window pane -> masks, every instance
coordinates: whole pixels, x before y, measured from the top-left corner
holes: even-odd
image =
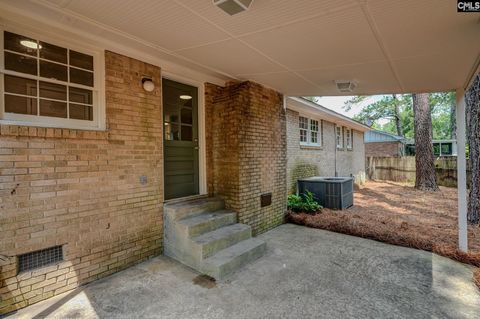
[[[85,104],[93,104],[93,94],[91,90],[87,90],[73,87],[69,87],[69,99],[71,102],[75,102]]]
[[[303,129],[300,129],[300,142],[307,142],[307,131]]]
[[[20,35],[4,31],[4,49],[35,56],[37,56],[37,49],[35,48],[37,41],[33,39]],[[29,43],[32,48],[28,47]]]
[[[5,112],[12,113],[24,114],[37,115],[37,98],[31,98],[19,96],[16,96],[5,94]]]
[[[192,127],[190,126],[182,125],[181,128],[181,139],[184,141],[192,141]]]
[[[177,124],[165,123],[165,139],[168,140],[179,140],[179,128]]]
[[[60,47],[44,42],[40,42],[41,47],[40,52],[40,57],[46,59],[66,64],[67,62],[67,49]]]
[[[63,118],[67,118],[67,104],[63,102],[61,102],[46,100],[40,99],[40,115],[43,116],[59,117]]]
[[[84,85],[88,86],[93,87],[94,80],[93,77],[93,73],[91,72],[81,70],[73,68],[70,68],[70,82]]]
[[[6,69],[19,72],[33,75],[37,75],[37,59],[23,56],[15,54],[9,52],[5,52],[5,67]]]
[[[185,124],[192,124],[192,109],[181,108],[181,122]],[[183,140],[183,136],[182,134],[182,138]]]
[[[318,132],[312,131],[311,134],[311,143],[317,144],[318,142]]]
[[[442,144],[441,147],[441,151],[442,155],[452,155],[452,144],[450,143],[446,144]]]
[[[92,121],[93,119],[93,107],[84,105],[72,104],[68,104],[70,105],[69,114],[70,118],[75,119]]]
[[[67,94],[67,90],[65,85],[62,85],[51,83],[40,81],[40,86],[39,84],[40,90],[40,97],[43,97],[53,99],[62,100],[66,101]]]
[[[9,75],[5,75],[4,78],[5,91],[7,92],[26,95],[35,96],[37,95],[37,81]]]
[[[163,119],[167,122],[174,122],[178,123],[179,121],[178,112],[176,106],[171,104],[165,104],[165,112],[164,110],[165,116],[164,114],[165,119]]]
[[[81,53],[71,50],[70,51],[70,65],[89,70],[93,70],[93,58],[92,56]]]
[[[54,79],[62,81],[66,81],[68,80],[67,73],[67,67],[62,65],[45,61],[40,61],[40,76],[47,78]]]

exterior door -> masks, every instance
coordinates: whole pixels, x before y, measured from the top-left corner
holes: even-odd
[[[198,139],[198,88],[176,82],[166,79],[162,79],[163,97],[164,135],[164,195],[166,200],[199,194],[199,162]]]

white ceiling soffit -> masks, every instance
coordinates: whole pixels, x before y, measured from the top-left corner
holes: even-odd
[[[297,0],[255,0],[247,11],[231,16],[216,7],[211,0],[144,0],[140,1],[120,0],[31,0],[37,5],[45,6],[64,15],[112,30],[148,45],[162,53],[210,71],[233,79],[252,80],[276,89],[287,95],[344,95],[335,86],[334,80],[355,81],[358,85],[354,92],[348,94],[370,94],[443,91],[466,86],[476,65],[480,51],[480,15],[473,13],[457,13],[454,0],[407,0],[397,1],[375,0]],[[0,0],[12,6],[21,7],[27,1]]]

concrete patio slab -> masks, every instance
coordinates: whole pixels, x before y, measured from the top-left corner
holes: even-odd
[[[480,313],[480,293],[472,282],[472,273],[470,267],[424,251],[394,246],[355,237],[290,224],[286,224],[259,236],[267,242],[267,252],[265,256],[248,265],[225,281],[215,283],[201,277],[190,269],[166,257],[161,256],[71,292],[34,305],[19,311],[7,318],[477,318]]]

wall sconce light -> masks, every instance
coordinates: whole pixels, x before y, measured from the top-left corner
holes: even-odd
[[[144,90],[148,92],[152,92],[155,88],[155,85],[151,78],[149,77],[144,76],[142,79],[142,85]]]

